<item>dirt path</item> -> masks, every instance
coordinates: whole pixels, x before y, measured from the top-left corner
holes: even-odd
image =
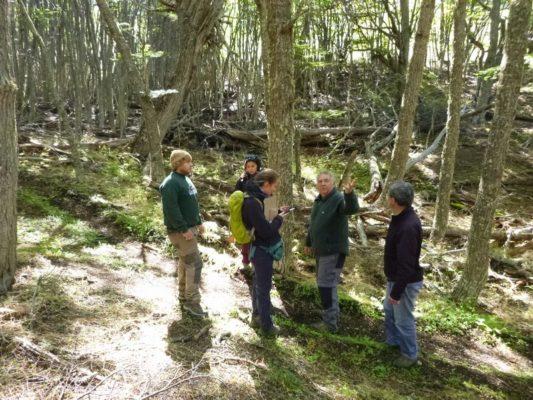
[[[138,398],[163,388],[175,377],[185,373],[185,377],[194,376],[186,370],[201,362],[200,371],[209,370],[210,376],[221,384],[228,383],[235,377],[239,377],[239,386],[246,382],[246,368],[242,368],[238,360],[240,356],[232,352],[225,339],[237,335],[254,335],[247,325],[235,316],[244,316],[249,305],[247,285],[241,279],[232,279],[232,272],[236,267],[236,259],[226,254],[220,254],[209,247],[201,246],[205,264],[203,274],[202,300],[210,315],[209,321],[202,322],[190,319],[182,314],[177,303],[177,291],[174,261],[151,248],[144,247],[139,243],[134,242],[115,246],[106,245],[99,248],[91,249],[91,253],[97,254],[101,251],[122,259],[130,265],[143,265],[141,270],[106,271],[87,265],[79,266],[79,272],[87,274],[87,281],[92,281],[92,291],[110,290],[119,292],[134,302],[143,304],[146,308],[144,314],[131,319],[126,315],[107,326],[83,325],[77,338],[84,343],[77,350],[82,354],[86,354],[114,367],[113,376],[93,391],[87,398]],[[219,361],[233,357],[237,362],[233,364],[227,363],[221,370]],[[210,327],[201,338],[189,338],[206,326]]]

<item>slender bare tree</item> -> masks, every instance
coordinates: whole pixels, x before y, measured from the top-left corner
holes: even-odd
[[[13,286],[16,264],[17,229],[16,210],[16,199],[18,170],[17,161],[17,136],[15,108],[17,93],[17,87],[13,78],[13,60],[11,36],[11,1],[0,1],[0,8],[0,296]]]
[[[161,142],[171,123],[176,117],[187,95],[196,63],[207,40],[212,33],[217,22],[221,16],[223,8],[223,0],[160,1],[160,3],[170,11],[175,12],[178,18],[175,27],[181,30],[180,36],[182,43],[177,60],[175,72],[170,85],[170,90],[160,106],[157,106],[151,93],[147,76],[141,71],[133,58],[131,48],[123,34],[115,17],[106,0],[97,0],[98,7],[112,37],[130,73],[130,82],[138,89],[140,105],[143,111],[143,118],[141,131],[136,140],[135,147],[148,161],[145,171],[150,178],[150,185],[157,186],[164,176],[161,146]]]
[[[466,20],[466,12],[467,0],[458,0],[454,12],[454,26],[453,59],[449,92],[448,107],[447,134],[442,152],[438,194],[437,197],[436,208],[431,239],[435,242],[442,240],[446,230],[449,212],[449,203],[452,186],[454,172],[456,153],[459,138],[460,126],[460,118],[461,96],[464,84],[463,79],[465,56]]]
[[[464,302],[476,301],[487,280],[489,263],[489,245],[493,222],[493,218],[500,189],[504,165],[516,110],[517,99],[519,95],[524,67],[524,58],[528,41],[527,37],[532,4],[532,0],[512,0],[510,7],[504,51],[499,79],[497,84],[495,114],[482,169],[482,173],[472,219],[468,242],[467,258],[463,274],[453,293],[456,299]]]
[[[427,47],[435,8],[435,0],[422,0],[418,24],[412,56],[409,65],[405,89],[403,95],[398,124],[395,128],[397,132],[388,174],[385,182],[382,197],[382,203],[385,204],[386,194],[391,183],[396,180],[403,178],[409,156],[409,149],[412,138],[415,113],[418,103],[418,95],[420,90],[427,51]]]

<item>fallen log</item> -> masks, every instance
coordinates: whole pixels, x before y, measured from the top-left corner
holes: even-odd
[[[510,236],[513,240],[518,241],[533,240],[533,232],[518,232],[516,233],[503,230],[493,230],[491,234],[491,238],[503,242]],[[386,235],[388,227],[384,225],[367,225],[365,228],[365,232],[367,236],[378,237]],[[446,231],[445,236],[452,238],[461,238],[468,237],[469,230],[453,227],[449,227]],[[424,237],[428,237],[430,235],[432,228],[431,226],[423,226],[422,228]]]
[[[235,186],[220,180],[216,180],[208,178],[196,176],[195,175],[194,180],[199,186],[203,185],[223,193],[230,194],[235,190]]]
[[[107,140],[88,143],[82,143],[81,146],[86,147],[90,149],[96,149],[102,146],[111,147],[111,148],[118,147],[132,143],[134,139],[133,135],[132,137]]]
[[[515,116],[515,120],[523,121],[528,122],[533,122],[533,116],[531,115],[522,114],[518,114]]]
[[[490,263],[491,268],[495,271],[502,272],[506,273],[508,275],[513,276],[517,278],[527,279],[531,279],[532,275],[531,272],[526,269],[522,261],[509,259],[502,256],[498,254],[491,254]]]
[[[38,151],[48,151],[56,153],[60,155],[70,156],[72,154],[71,153],[62,149],[61,148],[45,144],[39,143],[29,142],[31,143],[25,143],[19,144],[18,149],[19,147],[19,151],[27,152]]]
[[[392,129],[383,127],[331,127],[327,128],[297,128],[301,136],[301,144],[305,146],[329,143],[328,136],[352,135],[353,136],[365,136],[370,135],[377,130],[380,132],[390,133]],[[227,128],[226,131],[227,135],[235,139],[247,142],[253,145],[261,147],[266,146],[268,140],[267,131],[264,129],[248,131],[231,128]]]
[[[406,164],[406,171],[408,171],[415,165],[420,162],[425,160],[428,156],[434,153],[438,148],[442,139],[446,136],[447,132],[447,127],[446,123],[441,125],[437,126],[436,130],[440,130],[440,133],[436,137],[432,143],[424,150],[418,153],[411,155],[410,156]],[[461,122],[466,119],[479,114],[493,107],[495,103],[490,103],[490,104],[468,112],[461,113],[460,118]]]

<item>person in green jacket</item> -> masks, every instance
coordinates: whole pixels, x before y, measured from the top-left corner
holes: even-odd
[[[159,188],[162,198],[162,204],[165,224],[169,239],[177,250],[178,256],[178,280],[180,305],[193,316],[204,317],[206,314],[201,305],[201,300],[199,288],[203,263],[198,249],[197,236],[204,233],[204,229],[199,210],[199,206],[196,188],[189,177],[192,171],[192,156],[184,150],[175,150],[171,153],[170,160],[172,171],[164,180]]]
[[[357,197],[353,190],[357,182],[352,180],[343,185],[344,195],[335,188],[335,182],[333,176],[330,172],[321,172],[317,178],[317,187],[319,194],[315,200],[311,214],[306,243],[305,254],[314,254],[317,264],[316,278],[323,309],[322,320],[312,326],[323,331],[336,332],[338,328],[339,310],[337,287],[348,250],[348,215],[356,213],[359,208]]]

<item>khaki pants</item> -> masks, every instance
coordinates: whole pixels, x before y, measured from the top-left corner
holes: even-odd
[[[196,237],[194,237],[190,240],[186,240],[181,233],[168,233],[169,239],[178,252],[178,279],[179,297],[180,301],[200,304],[200,295],[199,288],[203,263],[198,248]]]

